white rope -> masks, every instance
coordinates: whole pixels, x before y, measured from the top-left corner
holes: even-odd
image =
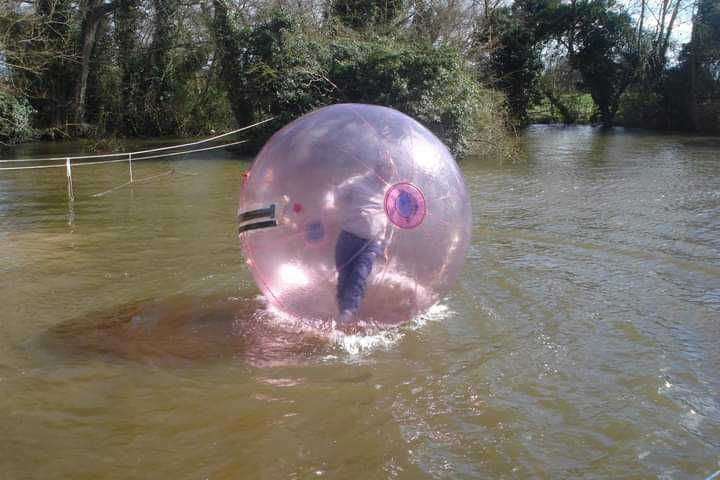
[[[197,141],[188,143],[139,151],[131,152],[107,154],[66,157],[36,158],[8,159],[0,160],[0,163],[25,162],[44,162],[65,161],[68,157],[72,160],[118,157],[120,156],[125,157],[129,155],[135,155],[175,149],[185,147],[197,145],[213,141],[233,134],[238,133],[271,121],[276,117],[271,117],[262,121],[229,132]]]
[[[170,175],[176,172],[172,169],[165,172],[155,175],[150,176],[135,180],[133,183],[138,184],[143,183],[147,181],[161,177]],[[114,187],[102,192],[91,195],[91,197],[101,197],[118,190],[131,184],[132,183],[128,181],[118,186]]]
[[[0,171],[23,170],[37,169],[65,167],[65,164],[57,164],[53,165],[44,165],[34,166],[12,167],[0,167]],[[113,163],[112,161],[106,163]],[[124,158],[122,161],[126,161]]]
[[[713,480],[719,476],[720,476],[720,469],[713,474],[707,477],[705,480]]]
[[[222,148],[245,143],[248,141],[246,140],[242,140],[240,141],[232,142],[215,146],[179,152],[175,152],[148,156],[140,158],[133,158],[133,161],[137,161],[175,156],[180,155],[185,155],[194,153]],[[17,167],[0,167],[0,172],[5,171],[25,170],[49,168],[62,168],[67,166],[64,164],[57,164],[55,165],[23,166]],[[116,160],[110,160],[91,162],[75,163],[73,167],[127,162],[128,158],[123,158]],[[81,157],[66,157],[62,160],[66,160]],[[127,156],[128,154],[124,152],[123,156]]]
[[[160,158],[182,155],[211,150],[242,144],[247,142],[247,140],[241,140],[216,146],[208,147],[186,151],[147,156],[140,158],[135,158],[132,160],[136,161]],[[127,161],[125,158],[120,160],[94,162],[87,162],[75,164],[76,168],[78,166],[95,165],[107,163],[114,163]]]

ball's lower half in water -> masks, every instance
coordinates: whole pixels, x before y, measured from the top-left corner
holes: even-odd
[[[240,236],[248,265],[259,288],[273,307],[295,317],[330,321],[346,311],[359,319],[385,324],[401,323],[426,310],[446,294],[462,267],[469,245],[471,230],[471,209],[466,187],[457,165],[448,150],[430,131],[408,116],[389,108],[356,104],[339,104],[319,109],[292,122],[279,131],[265,144],[245,179],[240,198]]]

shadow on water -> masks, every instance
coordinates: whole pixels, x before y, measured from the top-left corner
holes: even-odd
[[[43,341],[53,350],[72,356],[106,356],[133,361],[208,361],[238,358],[254,366],[267,366],[301,364],[318,361],[337,352],[338,348],[328,333],[311,328],[281,326],[271,320],[262,303],[258,300],[216,295],[211,297],[177,296],[161,300],[151,300],[117,306],[109,310],[69,320],[51,328],[43,337]]]

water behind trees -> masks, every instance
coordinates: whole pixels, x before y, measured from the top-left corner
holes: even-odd
[[[465,162],[464,171],[473,200],[474,238],[466,268],[455,290],[432,314],[402,329],[365,340],[329,339],[319,334],[264,323],[262,303],[244,265],[234,233],[238,189],[247,163],[219,156],[136,164],[135,178],[174,172],[100,197],[90,196],[127,181],[126,165],[88,167],[74,171],[76,204],[68,206],[63,169],[4,173],[0,177],[0,290],[3,294],[0,325],[0,469],[10,478],[155,478],[305,478],[324,476],[348,478],[703,478],[718,469],[720,451],[719,354],[720,280],[720,139],[707,137],[667,136],[618,130],[604,132],[588,127],[532,127],[522,138],[528,161],[510,165]]]

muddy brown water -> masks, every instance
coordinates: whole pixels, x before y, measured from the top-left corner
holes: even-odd
[[[465,270],[451,294],[427,315],[399,329],[362,336],[340,336],[272,322],[243,263],[234,233],[238,188],[248,163],[217,154],[135,164],[135,178],[158,178],[93,197],[127,181],[126,165],[76,168],[74,175],[76,202],[68,204],[63,169],[0,173],[0,478],[212,478],[654,478],[703,479],[720,468],[720,144],[718,138],[659,135],[641,131],[530,127],[521,140],[528,161],[511,164],[465,162],[463,169],[473,199],[474,239]],[[78,147],[36,144],[3,154],[25,156]]]

